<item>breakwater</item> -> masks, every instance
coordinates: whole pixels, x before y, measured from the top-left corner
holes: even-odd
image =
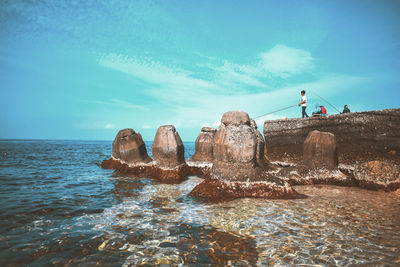
[[[254,121],[244,111],[229,111],[224,114],[218,129],[203,128],[196,141],[196,153],[189,161],[184,159],[184,146],[175,127],[171,125],[159,126],[152,148],[153,160],[148,156],[140,134],[131,129],[121,130],[116,136],[113,146],[113,156],[99,164],[104,168],[116,169],[118,172],[140,177],[151,177],[166,183],[178,183],[184,181],[188,176],[199,175],[206,178],[203,182],[194,188],[190,194],[206,201],[224,201],[242,197],[281,198],[302,198],[290,185],[325,184],[347,186],[356,186],[368,189],[394,191],[400,188],[399,148],[400,138],[400,109],[344,114],[315,118],[265,121],[263,138]]]

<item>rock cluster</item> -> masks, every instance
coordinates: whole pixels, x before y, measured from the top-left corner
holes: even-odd
[[[113,156],[109,159],[102,162],[100,166],[104,168],[117,170],[119,174],[130,175],[137,177],[150,177],[166,183],[177,183],[182,181],[189,175],[204,175],[204,170],[195,166],[189,166],[185,163],[184,154],[184,147],[181,139],[174,126],[171,125],[159,126],[152,146],[153,162],[149,156],[148,157],[145,145],[140,134],[131,129],[125,129],[120,131],[117,135],[113,144]]]
[[[330,133],[315,131],[310,132],[303,146],[303,162],[297,165],[291,164],[284,166],[276,164],[274,172],[279,177],[292,185],[319,184],[325,184],[345,186],[355,186],[363,188],[375,190],[394,191],[400,187],[400,168],[393,162],[373,160],[373,161],[362,162],[352,165],[338,165],[338,161],[335,136]]]
[[[398,152],[400,148],[400,109],[383,110],[333,115],[321,118],[296,119],[265,121],[264,126],[264,133],[267,143],[271,167],[278,176],[293,185],[300,184],[327,184],[349,186],[355,186],[368,189],[393,191],[400,187],[398,166],[400,165],[400,156]]]
[[[315,184],[327,184],[347,186],[358,186],[363,188],[390,191],[400,190],[400,119],[400,109],[388,110],[329,116],[322,118],[297,119],[270,121],[264,123],[264,138],[258,130],[255,122],[244,111],[230,111],[224,114],[218,130],[208,127],[203,127],[196,140],[196,150],[192,158],[186,163],[184,156],[184,145],[178,133],[173,125],[159,126],[152,147],[153,160],[149,157],[141,135],[132,129],[124,129],[118,132],[113,143],[113,153],[111,158],[100,163],[102,167],[116,170],[121,174],[139,177],[151,177],[167,183],[180,182],[190,175],[207,177],[191,191],[191,195],[210,201],[223,201],[241,197],[286,198],[295,198],[300,196],[290,185]]]
[[[214,140],[213,153],[214,157],[210,177],[198,185],[192,190],[191,194],[206,201],[215,201],[228,200],[239,197],[289,198],[297,197],[297,192],[292,189],[289,185],[278,178],[266,174],[264,167],[259,165],[257,157],[257,152],[262,160],[264,148],[258,149],[259,141],[257,131],[254,126],[251,126],[251,121],[247,113],[240,111],[229,111],[223,115],[220,126],[215,135]]]
[[[303,144],[309,133],[314,130],[331,133],[335,135],[338,152],[339,162],[348,165],[354,165],[360,162],[366,162],[374,160],[387,161],[393,161],[400,165],[400,157],[398,152],[400,151],[400,109],[387,109],[374,111],[358,112],[343,114],[331,115],[324,117],[316,117],[305,119],[298,118],[294,119],[275,120],[265,121],[263,131],[268,149],[268,156],[271,161],[284,161],[294,163],[298,163],[302,160],[303,148]]]

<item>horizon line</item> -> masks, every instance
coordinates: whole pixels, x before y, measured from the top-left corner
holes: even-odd
[[[3,141],[100,141],[113,142],[114,140],[96,139],[56,139],[38,138],[0,138],[0,142]],[[194,142],[196,141],[192,141],[182,140],[182,142]],[[150,140],[142,140],[145,142],[153,142],[153,140],[149,141]]]

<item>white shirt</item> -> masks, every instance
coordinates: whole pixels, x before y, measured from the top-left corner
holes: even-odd
[[[303,107],[307,107],[307,99],[305,95],[303,96],[302,97],[302,101],[306,101],[302,104],[300,105]]]

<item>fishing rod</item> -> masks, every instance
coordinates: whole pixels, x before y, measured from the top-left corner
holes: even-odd
[[[320,96],[314,92],[312,93],[314,94],[318,97],[324,101],[332,107],[337,111],[339,112],[339,114],[343,113],[339,110],[333,105],[325,99]]]
[[[255,119],[268,115],[281,111],[297,106],[297,105],[298,104],[287,107],[271,112],[258,116],[253,119]]]
[[[268,115],[281,111],[289,109],[293,107],[299,106],[297,105],[298,104],[287,107],[271,112],[258,116],[253,119],[255,119]],[[313,92],[313,94],[314,94],[321,99],[331,106],[337,111],[338,111],[340,115],[341,114],[340,110],[339,110],[333,105],[325,99],[320,96],[317,94]]]

